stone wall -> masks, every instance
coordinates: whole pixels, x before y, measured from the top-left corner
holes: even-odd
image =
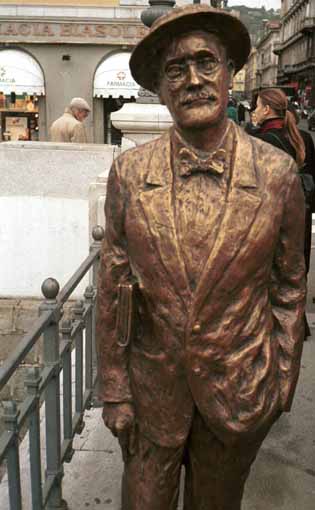
[[[103,185],[105,195],[106,178],[113,160],[119,152],[119,147],[105,145],[55,144],[47,142],[10,142],[0,144],[0,166],[1,170],[0,189],[0,215],[2,219],[0,251],[0,264],[1,297],[39,297],[41,285],[45,277],[54,276],[62,287],[88,253],[90,241],[89,234],[89,189],[99,174],[104,174]]]

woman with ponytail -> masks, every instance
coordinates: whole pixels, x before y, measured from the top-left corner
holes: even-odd
[[[306,153],[305,144],[297,125],[294,114],[288,110],[288,101],[286,96],[282,90],[278,88],[269,88],[261,90],[258,94],[255,113],[260,129],[252,135],[265,141],[275,146],[289,154],[296,162],[300,172],[305,171],[304,165]],[[306,214],[305,223],[306,231],[304,255],[305,253],[306,269],[308,273],[310,256],[311,216],[312,212],[310,207],[306,207]],[[311,334],[305,314],[305,339]],[[313,167],[309,173],[314,173]]]
[[[286,96],[282,90],[277,88],[262,89],[258,94],[257,103],[255,111],[256,116],[260,129],[254,136],[260,138],[269,143],[283,150],[293,157],[297,164],[298,168],[302,168],[305,157],[305,147],[303,139],[300,134],[293,115],[288,109],[288,101]]]

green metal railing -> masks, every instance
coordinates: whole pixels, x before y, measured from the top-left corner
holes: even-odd
[[[70,462],[74,452],[72,445],[75,434],[82,432],[84,425],[84,411],[91,407],[92,395],[96,380],[95,329],[95,314],[96,280],[98,270],[100,246],[105,231],[100,227],[95,227],[92,234],[94,239],[89,255],[59,294],[59,283],[50,277],[42,284],[42,290],[45,300],[39,307],[39,317],[30,332],[23,337],[14,351],[0,368],[0,391],[14,374],[27,355],[41,337],[43,341],[43,362],[41,368],[31,367],[25,380],[26,396],[23,402],[18,405],[15,401],[3,401],[5,430],[0,438],[0,464],[5,461],[7,470],[9,510],[23,510],[21,484],[19,436],[21,429],[27,427],[29,437],[29,469],[31,484],[31,510],[60,510],[68,508],[62,497],[63,462]],[[86,288],[84,299],[76,302],[70,318],[61,322],[63,315],[63,307],[83,278],[91,270],[91,284]],[[45,405],[45,459],[42,458],[40,424],[40,411],[43,401]],[[74,395],[72,395],[73,367],[74,365]],[[61,376],[63,390],[61,395]],[[44,476],[42,466],[46,467]]]

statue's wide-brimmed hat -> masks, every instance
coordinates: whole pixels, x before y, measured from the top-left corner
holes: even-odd
[[[192,30],[204,30],[216,34],[226,47],[228,55],[234,62],[236,73],[240,70],[247,61],[251,48],[250,38],[246,27],[240,20],[226,11],[219,9],[215,9],[203,4],[194,4],[188,6],[172,9],[166,14],[157,19],[153,24],[148,33],[138,44],[135,48],[131,56],[129,66],[130,64],[131,73],[136,82],[146,89],[155,92],[156,84],[156,66],[159,56],[169,43],[169,38],[178,35],[186,33]]]

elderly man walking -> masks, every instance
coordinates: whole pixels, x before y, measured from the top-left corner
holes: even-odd
[[[69,106],[65,110],[64,114],[53,123],[50,129],[50,137],[51,141],[56,142],[81,143],[87,143],[87,136],[83,122],[88,116],[91,110],[89,105],[83,98],[75,97],[71,101]]]
[[[146,89],[157,92],[173,117],[174,127],[160,138],[123,153],[113,164],[108,181],[106,205],[106,233],[101,254],[98,300],[97,337],[99,379],[99,397],[104,404],[103,421],[120,440],[125,464],[123,510],[177,510],[181,465],[185,465],[184,510],[239,510],[245,483],[252,463],[269,429],[282,412],[290,409],[298,376],[303,339],[303,317],[305,298],[305,272],[303,248],[304,198],[294,161],[282,151],[249,136],[227,117],[228,92],[233,76],[245,63],[250,51],[249,35],[244,25],[229,13],[202,5],[191,5],[171,11],[158,19],[135,49],[130,60],[131,71],[138,83]]]

